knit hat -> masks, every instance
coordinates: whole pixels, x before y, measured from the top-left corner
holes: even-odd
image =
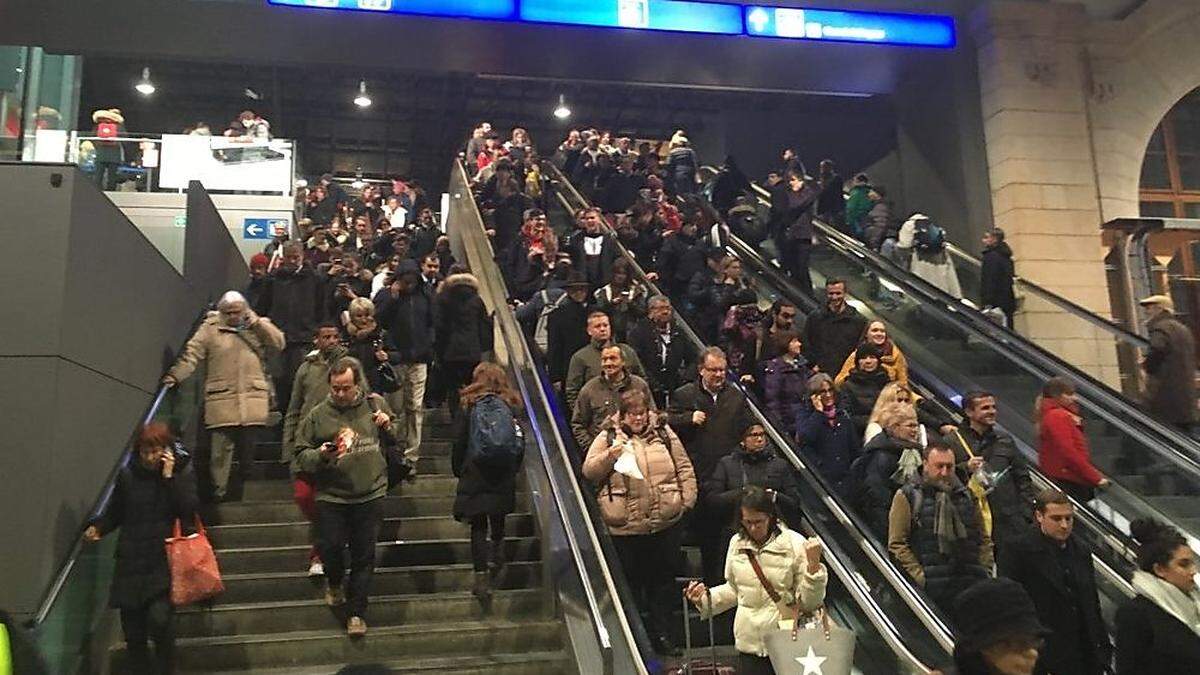
[[[956,650],[966,654],[975,653],[1003,639],[1014,637],[1042,637],[1051,632],[1040,622],[1034,606],[1024,587],[1014,581],[1004,578],[982,580],[959,594],[954,602],[954,616],[958,617],[958,641]]]
[[[881,350],[875,344],[863,343],[855,350],[855,364],[866,358],[882,359]]]
[[[269,258],[265,254],[261,253],[257,253],[251,257],[249,262],[250,268],[259,265],[265,267],[269,265]]]

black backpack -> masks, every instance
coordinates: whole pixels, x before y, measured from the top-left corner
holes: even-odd
[[[940,253],[946,248],[945,230],[928,218],[917,219],[915,224],[914,245],[917,250],[923,253]]]

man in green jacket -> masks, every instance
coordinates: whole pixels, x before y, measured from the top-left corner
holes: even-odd
[[[282,461],[289,465],[293,479],[293,500],[309,522],[316,523],[315,486],[311,475],[299,470],[296,462],[295,439],[297,428],[301,420],[319,403],[327,399],[329,394],[328,370],[331,364],[346,356],[348,350],[340,343],[340,331],[334,323],[326,323],[318,327],[314,341],[315,349],[308,354],[296,372],[289,402],[284,418],[282,441]],[[320,576],[325,573],[315,543],[309,554],[309,576]]]
[[[574,410],[576,399],[584,385],[593,378],[601,374],[601,350],[608,345],[616,344],[622,352],[625,364],[633,374],[645,378],[645,370],[635,350],[627,344],[613,342],[610,320],[607,314],[599,310],[594,310],[587,316],[587,332],[590,339],[589,343],[575,352],[570,359],[565,387],[567,410]]]
[[[330,366],[328,376],[330,393],[327,399],[317,404],[300,423],[295,440],[297,469],[312,475],[316,489],[316,525],[318,545],[327,581],[326,600],[330,606],[348,605],[347,634],[356,637],[366,634],[365,616],[382,513],[382,501],[387,489],[387,469],[381,436],[385,434],[392,440],[394,417],[383,398],[368,392],[356,360],[344,358]],[[350,569],[348,587],[343,591],[342,582],[346,572],[343,553],[348,544],[350,551]]]

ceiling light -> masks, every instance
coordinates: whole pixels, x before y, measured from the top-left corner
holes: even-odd
[[[555,117],[561,120],[565,120],[571,116],[571,110],[566,105],[564,96],[560,93],[558,105],[552,113]]]
[[[372,100],[367,94],[365,80],[360,80],[358,94],[353,101],[355,105],[364,108],[371,106]]]
[[[145,96],[152,95],[157,89],[150,79],[150,69],[148,67],[143,68],[141,80],[135,85],[135,89],[141,94]]]

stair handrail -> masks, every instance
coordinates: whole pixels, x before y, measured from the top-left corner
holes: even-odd
[[[839,560],[829,566],[842,583],[847,588],[892,650],[918,673],[932,673],[936,671],[924,663],[904,644],[895,625],[877,605],[859,577]],[[863,549],[884,575],[893,581],[892,585],[942,648],[948,652],[952,652],[954,641],[949,630],[923,600],[914,593],[909,584],[898,576],[897,570],[872,546],[864,541]],[[808,467],[791,449],[750,396],[746,396],[747,404],[779,449],[795,467]],[[665,295],[648,276],[631,252],[621,243],[606,221],[603,226],[613,237],[618,250],[628,262],[635,276],[654,294]],[[553,162],[543,160],[548,172],[556,177],[557,182],[566,188],[583,207],[590,207],[591,203],[573,185]],[[861,529],[826,489],[822,499],[842,524],[854,531]],[[675,313],[676,323],[687,339],[701,350],[706,345],[683,317]],[[834,558],[840,552],[835,543],[827,537],[822,539],[824,545],[831,547],[829,558]],[[730,381],[726,384],[745,391],[738,382]],[[560,195],[565,207],[571,210],[571,205]]]
[[[572,473],[567,472],[570,484],[565,490],[550,467],[550,451],[545,441],[546,433],[531,413],[530,419],[551,489],[575,565],[580,574],[593,628],[605,662],[606,673],[611,673],[613,665],[613,648],[611,639],[592,586],[590,575],[583,560],[577,534],[565,516],[567,506],[565,493],[574,493],[577,502],[576,507],[586,512],[581,490]],[[509,305],[506,283],[501,275],[497,284],[487,284],[493,292],[492,301],[495,315],[500,321],[500,332],[510,358],[514,358],[522,369],[531,369],[534,361]],[[478,247],[486,244],[487,260],[494,260],[494,253],[483,231],[483,220],[469,187],[469,177],[461,161],[455,161],[455,169],[463,190],[452,195],[455,199],[465,199],[480,225],[478,231],[469,232],[471,242]],[[602,560],[600,566],[627,644],[636,645],[632,630],[628,625],[613,579]],[[516,377],[527,410],[533,410],[535,396],[531,394],[522,377]],[[555,425],[551,424],[550,431],[563,461],[569,466],[562,439]],[[587,535],[594,550],[599,551],[600,545],[590,520],[586,517]],[[543,391],[539,388],[537,397],[545,413],[553,420],[552,411]],[[632,659],[640,675],[648,675],[641,657]]]
[[[102,514],[110,503],[115,487],[117,477],[127,465],[132,456],[134,443],[139,429],[150,423],[156,415],[170,388],[165,384],[160,384],[138,425],[132,433],[130,439],[107,477],[99,494],[83,520],[73,541],[33,616],[26,623],[27,627],[33,629],[43,624],[49,613],[54,606],[84,547],[83,532],[87,525]],[[201,325],[210,309],[206,307],[198,314],[180,347],[186,343]]]

